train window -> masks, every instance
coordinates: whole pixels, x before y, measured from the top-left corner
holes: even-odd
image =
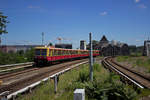
[[[53,56],[53,49],[49,49],[49,56]]]
[[[69,51],[68,50],[66,51],[67,55],[69,55]]]
[[[51,56],[53,56],[53,49],[49,50],[51,51]]]
[[[75,49],[74,54],[77,54],[77,51]]]
[[[52,49],[52,56],[54,56],[54,49]]]
[[[41,55],[44,56],[47,54],[47,50],[46,49],[42,49]]]
[[[53,52],[54,56],[56,56],[56,52],[55,48]]]
[[[54,55],[57,56],[57,51],[58,50],[54,49]]]
[[[58,50],[58,55],[61,55],[61,50]]]
[[[69,50],[68,49],[68,54],[71,55],[71,51]]]
[[[67,50],[65,50],[65,55],[67,55]]]
[[[73,54],[73,50],[72,49],[71,54]]]
[[[58,50],[55,49],[54,52],[55,52],[55,56],[59,55],[58,54]]]
[[[72,51],[70,50],[69,52],[71,56],[72,52]]]
[[[68,51],[64,50],[64,55],[68,54],[66,52]]]
[[[77,49],[75,54],[79,54],[78,53]]]
[[[35,51],[35,55],[40,55],[40,49],[36,49]]]
[[[62,51],[62,55],[65,55],[65,51],[63,49]]]
[[[54,52],[55,50],[55,56],[59,55],[58,54],[57,50],[55,48]]]
[[[65,50],[62,50],[62,55],[65,55]]]

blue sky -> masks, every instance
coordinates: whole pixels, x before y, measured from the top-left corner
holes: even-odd
[[[68,39],[61,42],[68,43],[73,43],[73,47],[75,48],[79,47],[79,40],[86,40],[88,43],[89,32],[92,32],[93,39],[97,40],[101,40],[102,35],[106,35],[109,40],[115,40],[123,42],[130,44],[138,45],[142,45],[144,40],[150,36],[150,0],[0,0],[0,9],[4,14],[8,16],[9,23],[7,28],[8,34],[2,35],[3,44],[41,44],[41,33],[44,32],[45,34],[44,41],[46,45],[49,41],[53,43],[58,43],[57,36]]]

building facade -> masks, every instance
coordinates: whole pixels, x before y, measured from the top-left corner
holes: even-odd
[[[19,51],[21,51],[26,52],[26,51],[31,49],[32,48],[36,47],[37,46],[42,46],[40,45],[0,45],[0,51],[4,53],[15,53]]]
[[[97,49],[100,50],[101,55],[105,56],[109,56],[124,55],[129,55],[130,54],[128,45],[125,43],[121,43],[114,41],[110,41],[112,42],[108,41],[108,40],[104,34],[101,39],[97,45],[93,47],[95,48],[93,49]]]
[[[80,49],[85,50],[86,50],[86,41],[85,40],[81,40],[80,43]]]
[[[55,44],[55,48],[63,48],[68,49],[72,49],[72,44]]]
[[[145,42],[144,40],[144,47],[143,52],[143,56],[150,56],[150,40],[146,40]]]

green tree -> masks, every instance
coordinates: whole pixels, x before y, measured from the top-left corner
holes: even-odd
[[[100,42],[96,40],[92,40],[92,45],[94,50],[96,47],[99,43]],[[87,44],[87,48],[89,51],[90,45],[90,44]]]
[[[29,61],[33,61],[34,57],[34,53],[35,51],[33,47],[32,49],[31,49],[27,51],[26,50],[25,56],[28,62]]]
[[[53,44],[51,42],[47,45],[49,46],[53,46]]]
[[[0,35],[7,33],[8,33],[6,29],[6,24],[8,23],[7,18],[7,16],[4,16],[2,12],[0,12]],[[0,44],[1,42],[1,36],[0,38]]]

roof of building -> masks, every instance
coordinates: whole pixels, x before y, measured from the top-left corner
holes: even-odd
[[[43,45],[0,45],[0,47],[32,47],[41,46]]]
[[[108,42],[108,41],[105,35],[104,34],[100,41],[101,42]]]

